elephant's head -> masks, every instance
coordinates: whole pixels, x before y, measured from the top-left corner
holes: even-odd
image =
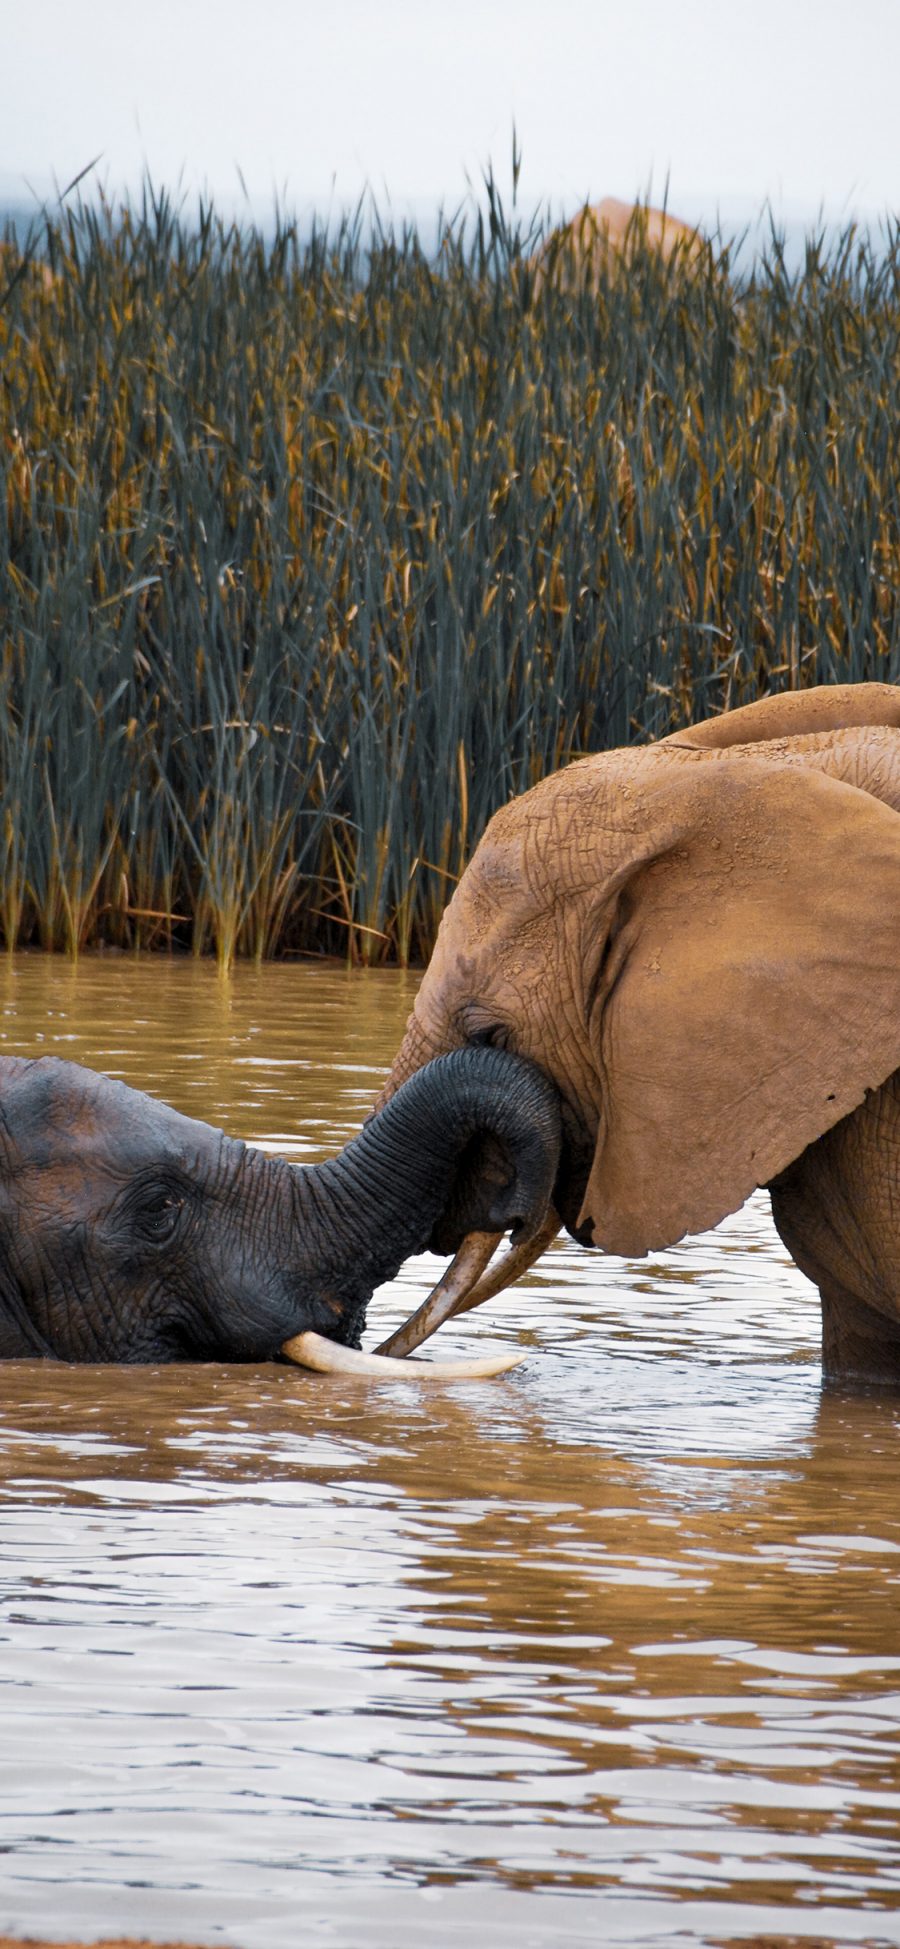
[[[557,1087],[563,1108],[563,1156],[555,1194],[560,1215],[577,1239],[626,1255],[641,1254],[715,1223],[857,1106],[900,1062],[900,694],[888,685],[833,687],[769,700],[652,747],[611,752],[575,763],[496,814],[451,901],[382,1101],[409,1076],[452,1048],[497,1045],[535,1062]]]
[[[47,1356],[90,1361],[161,1361],[187,1358],[262,1359],[308,1331],[351,1347],[357,1344],[369,1296],[408,1256],[431,1242],[451,1250],[465,1233],[531,1235],[545,1219],[557,1166],[559,1134],[555,1091],[532,1067],[489,1051],[463,1053],[417,1077],[333,1161],[305,1169],[274,1159],[109,1078],[57,1059],[0,1059],[0,1357]]]

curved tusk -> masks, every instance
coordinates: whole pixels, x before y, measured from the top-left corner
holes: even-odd
[[[423,1363],[363,1352],[343,1346],[312,1332],[305,1332],[293,1337],[282,1346],[281,1353],[296,1364],[320,1373],[362,1378],[401,1379],[419,1382],[442,1381],[461,1381],[493,1377],[509,1370],[519,1364],[526,1356],[505,1354],[458,1361]]]
[[[502,1237],[502,1232],[471,1232],[463,1241],[450,1265],[426,1299],[404,1324],[380,1344],[376,1351],[378,1358],[392,1355],[403,1358],[424,1342],[442,1324],[460,1309],[467,1296],[477,1285]]]
[[[561,1228],[560,1218],[552,1207],[540,1231],[530,1241],[511,1247],[501,1259],[482,1276],[468,1293],[463,1295],[454,1310],[454,1316],[465,1313],[494,1297],[528,1271],[554,1240]]]
[[[420,1308],[378,1348],[378,1354],[404,1356],[423,1343],[447,1320],[482,1304],[499,1293],[525,1273],[555,1238],[560,1228],[560,1218],[552,1208],[534,1239],[510,1248],[491,1270],[486,1269],[501,1234],[472,1233],[464,1241],[447,1271]]]

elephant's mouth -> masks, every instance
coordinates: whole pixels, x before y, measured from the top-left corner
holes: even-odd
[[[561,1225],[556,1210],[551,1207],[537,1232],[510,1247],[494,1266],[490,1263],[503,1234],[474,1232],[464,1239],[451,1264],[421,1306],[372,1353],[308,1331],[288,1339],[281,1347],[282,1356],[317,1372],[364,1378],[401,1378],[418,1381],[461,1381],[492,1377],[516,1367],[524,1356],[496,1354],[469,1360],[423,1363],[409,1360],[409,1355],[424,1344],[445,1322],[492,1299],[530,1269],[557,1234]]]

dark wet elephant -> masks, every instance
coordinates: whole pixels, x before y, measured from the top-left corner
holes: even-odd
[[[546,1218],[559,1152],[559,1121],[555,1092],[532,1066],[498,1052],[469,1050],[419,1076],[334,1159],[316,1167],[298,1167],[265,1155],[110,1078],[58,1059],[0,1059],[0,1357],[55,1357],[78,1361],[155,1362],[176,1359],[260,1360],[308,1330],[350,1347],[357,1344],[372,1290],[430,1242],[451,1251],[467,1232],[512,1228],[530,1236]]]

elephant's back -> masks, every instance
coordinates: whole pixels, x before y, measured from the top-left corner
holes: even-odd
[[[872,724],[777,738],[758,744],[737,744],[711,749],[671,743],[654,748],[676,763],[732,766],[745,764],[748,758],[777,768],[818,771],[877,798],[900,814],[900,726]]]

